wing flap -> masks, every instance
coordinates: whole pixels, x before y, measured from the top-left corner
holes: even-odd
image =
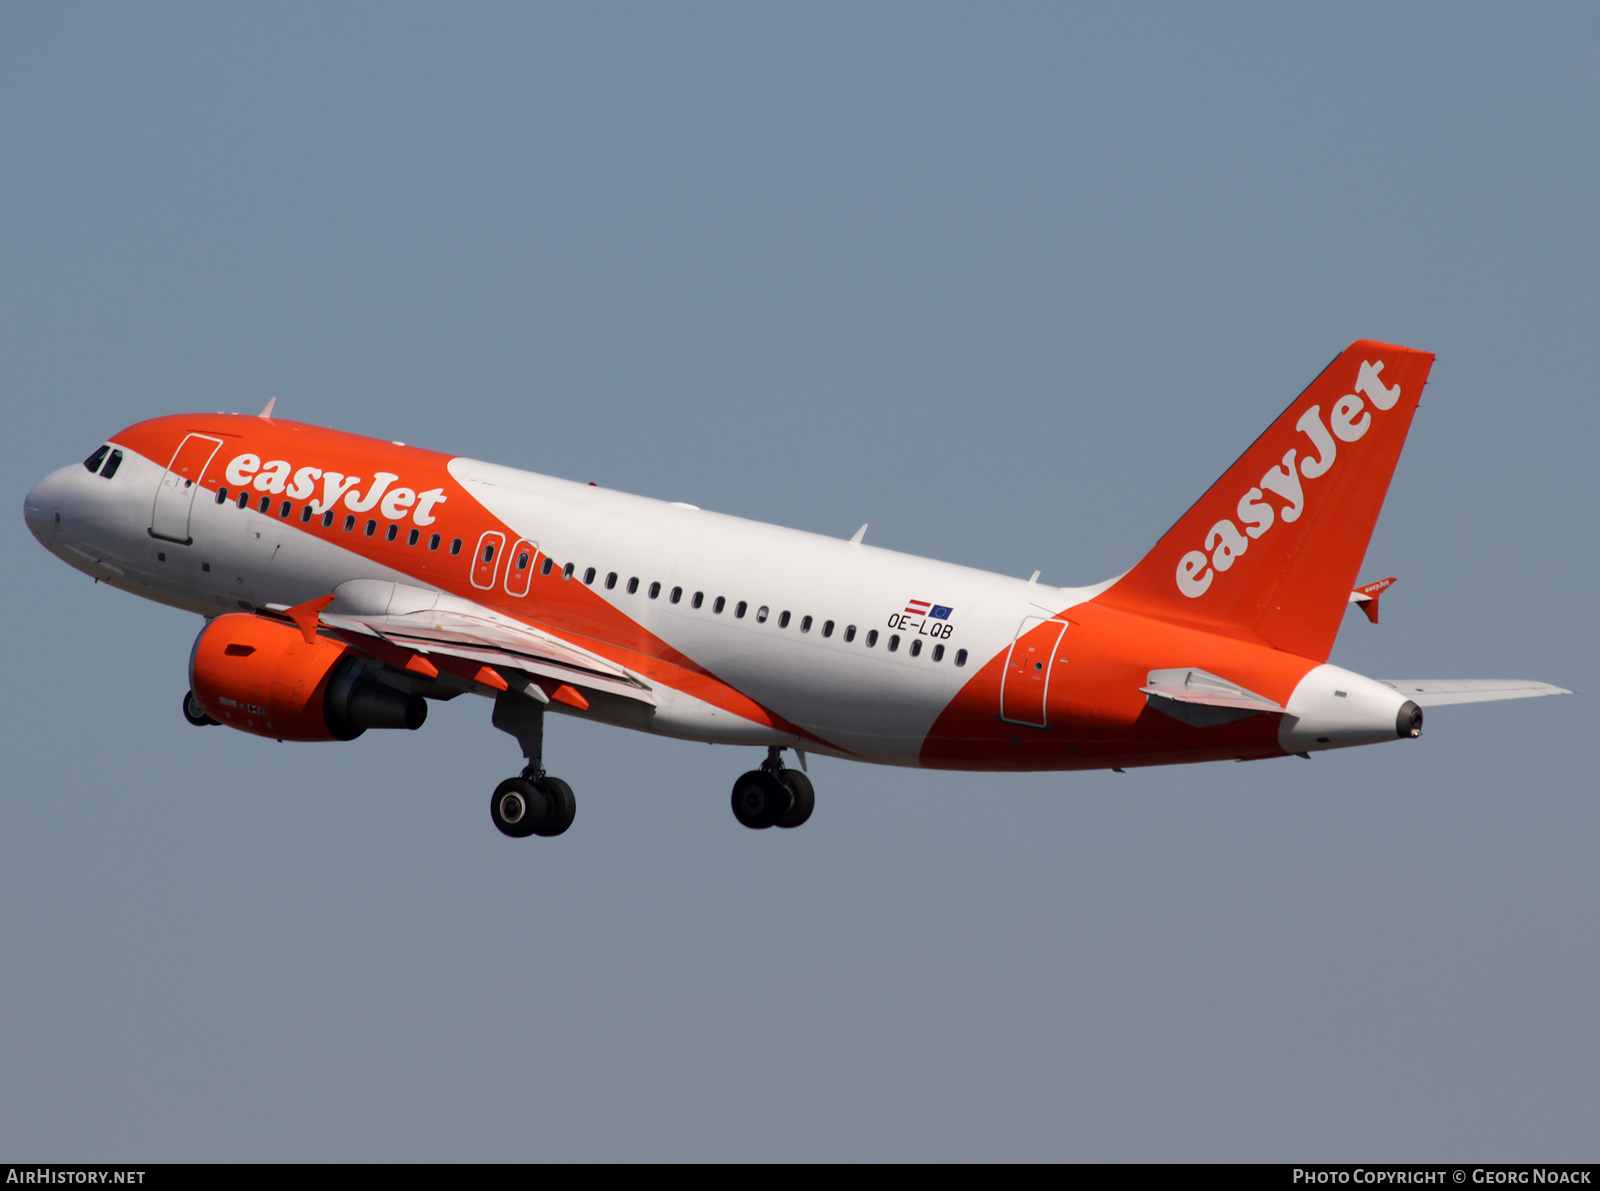
[[[442,668],[499,690],[502,684],[492,675],[477,676],[487,666],[519,690],[579,706],[578,690],[611,694],[653,707],[659,705],[649,683],[626,667],[545,631],[469,601],[436,590],[377,580],[352,580],[340,585],[333,594],[291,608],[269,604],[268,611],[294,621],[305,633],[323,627],[388,663],[423,674],[438,672],[429,658],[458,660]],[[560,697],[562,687],[574,688],[574,697]]]
[[[440,654],[487,666],[512,669],[553,683],[616,695],[654,707],[659,703],[647,684],[625,668],[537,630],[515,631],[502,626],[435,610],[421,614],[363,617],[323,615],[321,622],[343,635],[374,638],[425,655]]]

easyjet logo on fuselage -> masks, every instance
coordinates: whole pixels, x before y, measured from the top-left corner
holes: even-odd
[[[322,495],[310,501],[314,515],[321,515],[343,501],[345,507],[354,513],[364,513],[376,507],[390,521],[403,521],[408,516],[420,527],[435,522],[432,509],[448,500],[441,487],[419,492],[404,486],[394,486],[400,475],[377,471],[363,493],[358,487],[364,478],[306,465],[297,469],[287,460],[271,460],[264,462],[257,454],[245,453],[232,458],[224,471],[229,483],[267,493],[282,494],[298,501],[314,497],[319,479],[322,485]]]
[[[1300,517],[1306,505],[1306,493],[1300,477],[1314,481],[1328,472],[1336,460],[1338,442],[1355,443],[1369,431],[1373,415],[1365,409],[1362,393],[1380,413],[1393,409],[1401,394],[1401,386],[1384,387],[1379,375],[1385,365],[1363,360],[1353,392],[1335,402],[1325,424],[1320,405],[1313,405],[1297,420],[1296,429],[1307,435],[1317,455],[1297,458],[1299,451],[1293,447],[1239,500],[1235,511],[1244,528],[1228,517],[1216,522],[1206,533],[1202,549],[1191,550],[1180,559],[1176,572],[1176,586],[1185,597],[1198,598],[1209,589],[1217,573],[1229,570],[1254,540],[1268,532],[1278,519],[1290,524]],[[1269,491],[1286,503],[1277,510],[1264,497]]]

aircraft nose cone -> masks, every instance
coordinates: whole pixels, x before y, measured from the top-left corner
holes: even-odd
[[[59,532],[64,514],[63,503],[65,480],[63,473],[66,469],[60,469],[39,481],[26,495],[24,505],[24,518],[29,530],[46,546],[50,546],[50,534]]]

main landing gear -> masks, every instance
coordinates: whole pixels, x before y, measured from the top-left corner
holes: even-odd
[[[194,726],[215,726],[221,724],[206,712],[192,689],[184,695],[182,706],[184,716],[188,723]]]
[[[537,775],[531,768],[524,771],[524,775],[507,779],[496,787],[491,802],[491,816],[497,828],[506,835],[515,838],[524,838],[532,835],[547,836],[560,835],[570,827],[575,817],[575,798],[569,786],[559,778]]]
[[[767,760],[758,769],[745,773],[734,784],[731,801],[734,816],[745,827],[754,829],[799,827],[808,820],[814,808],[814,789],[806,773],[783,767],[780,748],[769,747]]]
[[[496,787],[491,800],[491,817],[496,827],[507,836],[520,839],[535,835],[549,837],[563,834],[573,823],[576,811],[575,796],[564,780],[546,775],[542,765],[543,705],[525,696],[503,691],[497,698],[492,720],[494,726],[516,737],[527,762],[520,776],[508,778]]]

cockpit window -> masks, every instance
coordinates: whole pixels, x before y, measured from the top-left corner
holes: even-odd
[[[110,449],[108,445],[102,445],[84,461],[85,468],[92,473],[97,473],[101,465]]]
[[[119,450],[112,450],[109,459],[100,473],[101,477],[109,479],[115,475],[123,458],[123,453]]]

